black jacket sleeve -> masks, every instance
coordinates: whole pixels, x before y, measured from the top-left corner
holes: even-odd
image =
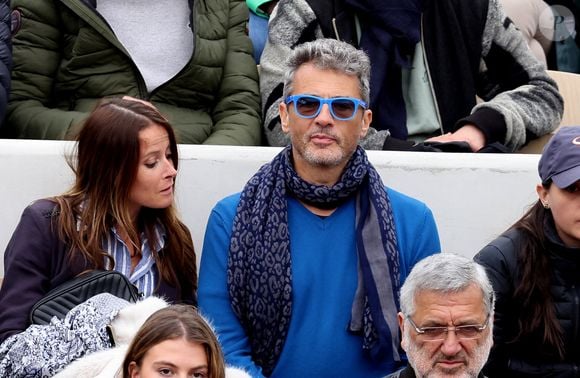
[[[9,0],[0,0],[0,126],[1,126],[5,117],[10,90],[10,80],[12,65],[11,25],[11,16]]]

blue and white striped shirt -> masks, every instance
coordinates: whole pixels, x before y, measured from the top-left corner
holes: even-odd
[[[130,282],[136,286],[144,297],[152,296],[159,278],[159,275],[149,241],[144,233],[141,234],[141,259],[138,263],[133,272],[131,272],[131,258],[129,250],[124,242],[117,232],[114,226],[103,242],[103,247],[113,258],[115,262],[114,270],[120,272],[129,278]],[[159,222],[155,227],[155,234],[158,241],[158,252],[165,246],[165,229]]]

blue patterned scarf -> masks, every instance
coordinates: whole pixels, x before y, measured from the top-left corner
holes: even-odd
[[[286,196],[291,195],[303,202],[322,208],[334,208],[356,195],[356,243],[359,260],[358,267],[358,285],[353,303],[349,330],[363,335],[363,348],[369,352],[371,358],[379,361],[389,357],[400,362],[397,316],[400,283],[399,254],[391,205],[379,175],[369,162],[363,149],[359,146],[349,161],[340,181],[331,187],[314,185],[301,179],[294,170],[291,161],[291,147],[287,147],[269,163],[264,165],[248,182],[242,192],[233,225],[228,262],[227,281],[233,310],[246,331],[252,350],[252,357],[267,376],[271,374],[283,349],[292,313],[292,272]]]

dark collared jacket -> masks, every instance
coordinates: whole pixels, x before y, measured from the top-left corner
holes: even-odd
[[[73,278],[80,273],[91,268],[84,260],[78,257],[69,262],[68,244],[59,239],[54,224],[57,212],[55,203],[49,200],[39,200],[28,206],[23,213],[20,221],[9,242],[4,255],[4,264],[5,274],[0,291],[0,343],[10,336],[24,330],[30,325],[29,314],[33,305],[53,288]],[[194,294],[179,296],[178,289],[165,282],[161,281],[155,295],[164,296],[169,302],[179,302],[196,303],[196,299]]]
[[[544,344],[541,330],[513,342],[519,328],[517,314],[522,312],[520,306],[512,298],[519,279],[518,254],[520,244],[525,236],[523,232],[516,230],[508,231],[490,243],[475,256],[475,260],[485,267],[496,294],[494,329],[494,344],[484,372],[488,377],[552,377],[565,378],[580,377],[580,250],[565,247],[556,232],[551,218],[544,227],[548,241],[546,253],[548,254],[551,271],[538,271],[537,275],[550,274],[552,299],[556,314],[563,332],[565,356],[564,360],[559,359],[553,348]]]

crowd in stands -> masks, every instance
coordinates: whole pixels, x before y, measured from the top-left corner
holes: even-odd
[[[158,1],[143,7],[141,3],[106,0],[75,0],[65,4],[53,1],[13,0],[11,16],[6,1],[3,16],[5,28],[0,35],[6,46],[0,53],[6,64],[0,82],[10,93],[0,133],[3,138],[69,139],[102,98],[130,96],[151,102],[173,125],[179,143],[198,144],[287,146],[290,138],[282,131],[278,114],[286,58],[297,44],[321,38],[338,38],[366,51],[372,61],[370,104],[375,120],[361,144],[365,149],[459,152],[513,152],[535,139],[552,132],[559,124],[564,106],[554,81],[547,74],[550,52],[562,34],[556,9],[576,9],[573,3],[551,8],[541,0],[518,1],[500,0],[512,20],[507,18],[498,0],[479,0],[474,2],[418,0],[401,5],[401,0],[280,0],[240,0]]]
[[[549,77],[543,67],[531,54],[519,31],[506,18],[497,1],[413,1],[400,6],[400,0],[348,0],[338,1],[280,0],[269,22],[269,37],[261,58],[260,80],[265,132],[271,145],[286,145],[287,138],[281,129],[277,109],[283,99],[281,89],[286,58],[296,44],[324,37],[346,41],[367,51],[372,61],[370,106],[373,111],[373,127],[361,144],[369,149],[410,150],[456,149],[463,143],[463,151],[485,151],[497,141],[509,151],[514,151],[531,139],[551,132],[559,123],[563,108],[555,83]],[[428,141],[429,145],[417,145],[416,141]],[[476,104],[476,95],[484,101]]]
[[[2,135],[9,138],[62,139],[72,136],[75,126],[79,125],[100,99],[127,95],[149,101],[170,121],[181,143],[236,145],[260,145],[260,116],[257,68],[251,55],[252,45],[245,32],[247,12],[244,2],[231,0],[149,1],[145,7],[141,2],[108,0],[72,1],[65,4],[56,1],[12,0],[13,14],[13,51],[12,90],[6,119],[2,129]]]
[[[540,0],[531,4],[537,13],[512,10],[510,0],[502,0],[513,22],[497,0],[443,1],[359,0],[237,0],[151,1],[75,0],[66,1],[0,0],[0,137],[75,140],[75,153],[67,157],[76,178],[69,191],[34,202],[25,209],[4,254],[4,279],[0,287],[0,376],[210,377],[508,377],[580,377],[580,125],[561,128],[546,145],[539,162],[538,199],[522,218],[470,260],[441,249],[435,218],[426,204],[386,186],[366,155],[368,149],[439,152],[512,152],[559,127],[564,105],[555,82],[546,72],[558,30],[558,15]],[[240,191],[217,202],[208,220],[199,270],[191,234],[176,212],[174,192],[179,166],[178,143],[285,147],[269,162],[260,168]],[[35,324],[30,314],[38,303],[82,273],[111,269],[124,275],[140,294],[136,304],[105,292],[92,297],[46,324]],[[525,15],[535,22],[536,32],[524,28]],[[541,29],[544,16],[553,28]]]

